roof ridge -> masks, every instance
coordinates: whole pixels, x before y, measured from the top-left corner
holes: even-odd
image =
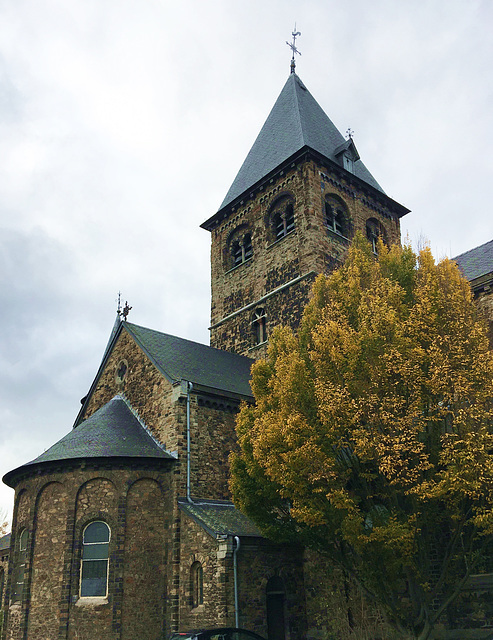
[[[139,423],[144,430],[150,437],[159,448],[168,453],[174,457],[177,457],[177,453],[169,451],[164,444],[157,439],[149,428],[144,420],[140,415],[137,409],[134,408],[126,396],[124,392],[120,392],[113,397],[113,399],[121,399],[126,405],[129,410]]]
[[[300,108],[301,108],[300,103],[298,96],[297,87],[306,90],[300,78],[299,78],[295,72],[293,75],[293,84],[294,96],[296,103],[296,107],[295,116],[298,121],[298,125],[300,129],[303,143],[306,144],[305,131],[303,125],[303,121],[301,117]]]

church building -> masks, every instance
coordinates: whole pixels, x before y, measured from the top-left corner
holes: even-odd
[[[317,594],[318,575],[304,549],[271,542],[232,504],[228,487],[228,454],[236,448],[235,417],[241,401],[253,402],[249,381],[252,361],[265,355],[271,331],[280,324],[297,327],[315,277],[341,265],[351,238],[359,229],[377,249],[378,237],[390,244],[400,241],[400,219],[409,210],[387,196],[361,160],[351,136],[345,140],[293,70],[218,211],[201,225],[211,234],[211,347],[130,323],[119,314],[97,372],[71,432],[37,458],[7,473],[3,481],[15,490],[10,560],[4,595],[4,640],[163,640],[173,631],[200,627],[239,626],[256,632],[271,640],[299,640],[324,638]]]

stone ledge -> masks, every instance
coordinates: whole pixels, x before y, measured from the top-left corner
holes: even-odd
[[[75,606],[103,606],[109,604],[108,597],[83,597],[76,600]]]

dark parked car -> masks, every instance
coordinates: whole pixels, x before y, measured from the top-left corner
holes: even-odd
[[[169,640],[265,640],[264,638],[250,631],[236,628],[215,628],[217,629],[197,630],[182,632],[178,632],[171,634]]]

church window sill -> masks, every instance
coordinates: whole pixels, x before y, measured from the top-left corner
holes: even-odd
[[[340,242],[347,244],[350,242],[349,238],[335,231],[326,225],[325,224],[328,233],[330,237],[332,237]]]
[[[254,345],[254,346],[248,348],[248,351],[252,351],[259,348],[264,346],[264,345],[268,344],[268,340],[266,340],[262,342]]]
[[[234,272],[243,266],[248,265],[252,262],[252,258],[251,257],[246,260],[237,265],[236,265],[227,271],[226,270],[226,275],[230,274],[233,272]]]
[[[273,242],[267,246],[267,250],[268,250],[275,246],[279,243],[281,242],[285,239],[295,234],[296,230],[295,228],[294,228],[284,235]]]
[[[77,600],[75,604],[76,607],[83,606],[96,606],[107,605],[109,602],[107,597],[100,596],[102,597],[82,597]]]

